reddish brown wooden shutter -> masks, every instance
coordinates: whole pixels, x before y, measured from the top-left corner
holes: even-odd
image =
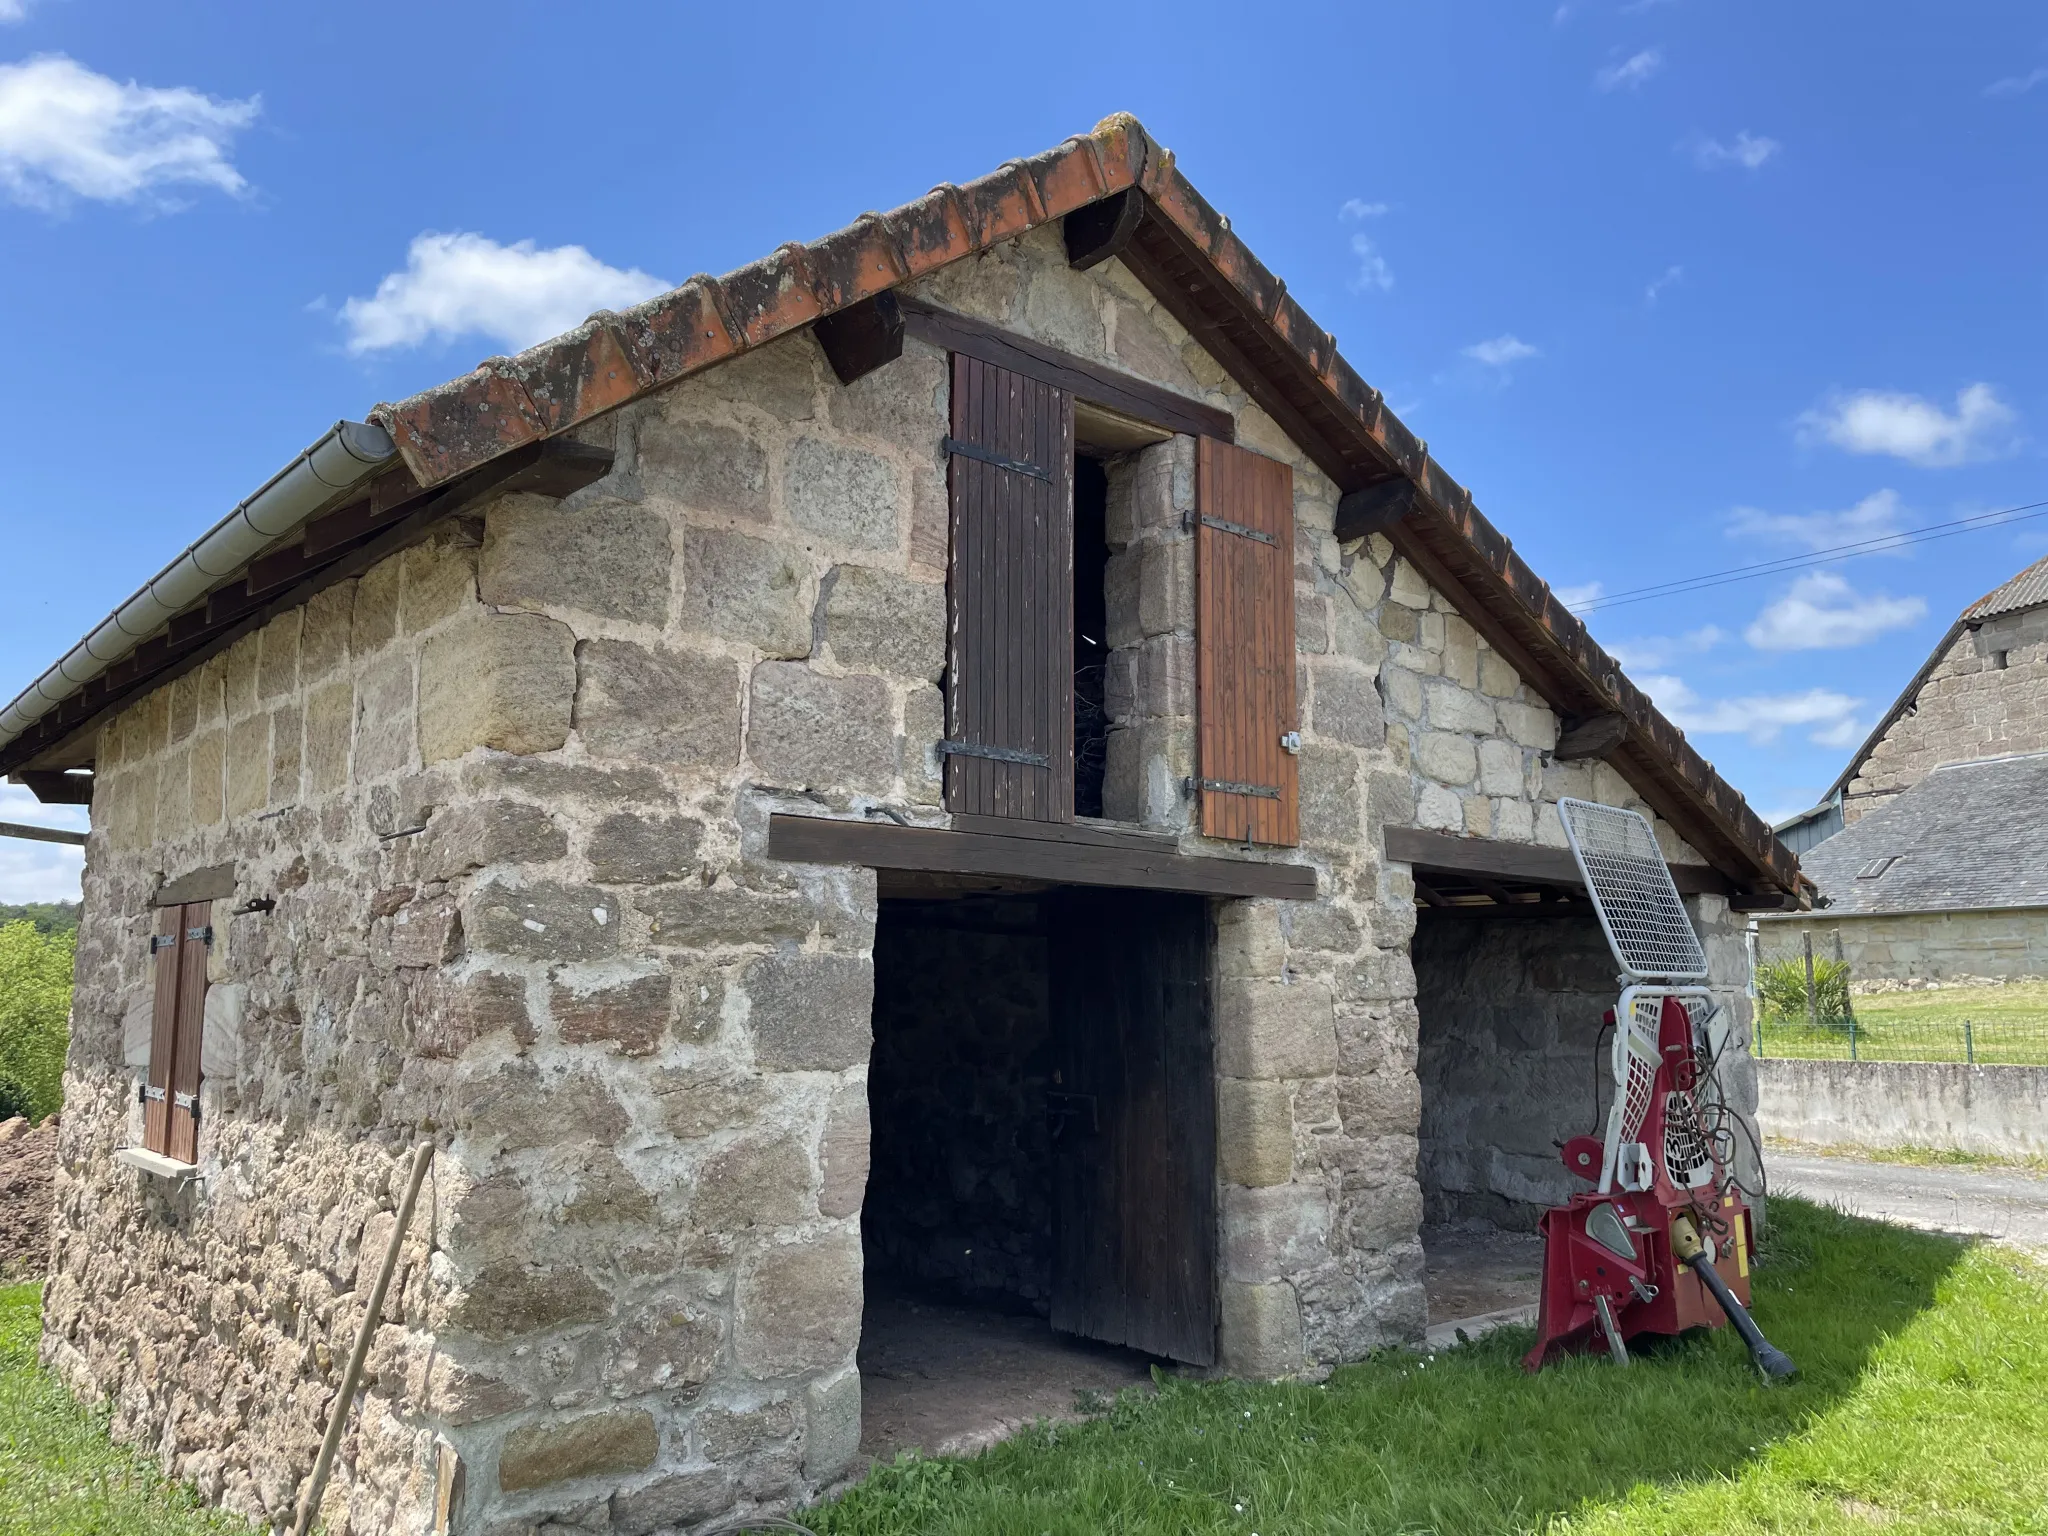
[[[174,1059],[179,998],[180,923],[181,907],[159,908],[152,943],[154,993],[151,1047],[145,1087],[144,1146],[149,1151],[167,1154],[169,1142],[170,1076]]]
[[[189,1164],[197,1161],[198,1100],[210,929],[211,901],[159,909],[153,953],[155,989],[151,1053],[145,1092],[145,1148]]]
[[[953,355],[949,486],[951,513],[950,614],[945,785],[947,809],[958,813],[1057,822],[1073,820],[1072,586],[1073,402],[1068,392],[962,354]]]
[[[1289,466],[1212,438],[1199,442],[1197,486],[1198,686],[1202,830],[1208,836],[1268,844],[1298,844],[1298,763],[1282,742],[1297,727],[1292,475]]]

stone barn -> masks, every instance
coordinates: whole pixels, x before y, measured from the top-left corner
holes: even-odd
[[[0,713],[0,770],[93,808],[43,1350],[80,1397],[109,1403],[114,1431],[229,1508],[284,1523],[303,1498],[417,1146],[437,1148],[321,1510],[330,1532],[664,1533],[803,1502],[860,1470],[867,1414],[921,1412],[876,1352],[923,1350],[925,1380],[984,1325],[1024,1350],[1259,1377],[1311,1376],[1480,1306],[1454,1283],[1431,1300],[1429,1243],[1527,1227],[1568,1185],[1553,1143],[1596,1124],[1593,1049],[1614,982],[1553,805],[1579,795],[1651,813],[1743,1031],[1741,914],[1799,901],[1797,861],[1632,684],[1135,121],[1119,116],[1053,150],[583,327],[321,436]]]

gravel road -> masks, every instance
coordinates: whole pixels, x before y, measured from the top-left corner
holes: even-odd
[[[1928,1229],[1976,1234],[2036,1249],[2048,1250],[2048,1178],[2019,1171],[1886,1164],[1835,1156],[1802,1156],[1774,1150],[1766,1155],[1771,1190],[1841,1207],[1852,1214]]]

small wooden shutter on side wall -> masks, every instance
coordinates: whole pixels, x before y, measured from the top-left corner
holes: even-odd
[[[145,1094],[144,1148],[187,1164],[197,1161],[198,1108],[211,905],[210,901],[159,908],[153,943],[154,995],[152,1040]]]
[[[1060,823],[1073,820],[1072,576],[1073,510],[1073,399],[1067,391],[956,353],[952,358],[951,435],[948,441],[951,538],[945,782],[947,808],[956,813]]]
[[[144,1148],[168,1156],[172,1066],[175,1058],[179,1002],[180,922],[182,907],[158,908],[152,941],[153,1017],[150,1053],[144,1093]]]
[[[212,902],[197,902],[181,906],[176,1041],[170,1079],[171,1087],[167,1154],[180,1162],[196,1164],[204,1013],[208,963],[212,932],[210,922]]]
[[[1289,847],[1299,843],[1298,759],[1283,746],[1283,737],[1297,729],[1293,498],[1291,466],[1205,437],[1199,441],[1197,472],[1197,659],[1202,832],[1207,836]]]

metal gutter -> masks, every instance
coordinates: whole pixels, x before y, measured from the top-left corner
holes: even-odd
[[[182,552],[0,712],[0,747],[14,740],[87,683],[92,681],[262,552],[299,530],[310,518],[392,461],[398,447],[383,427],[342,420]]]

